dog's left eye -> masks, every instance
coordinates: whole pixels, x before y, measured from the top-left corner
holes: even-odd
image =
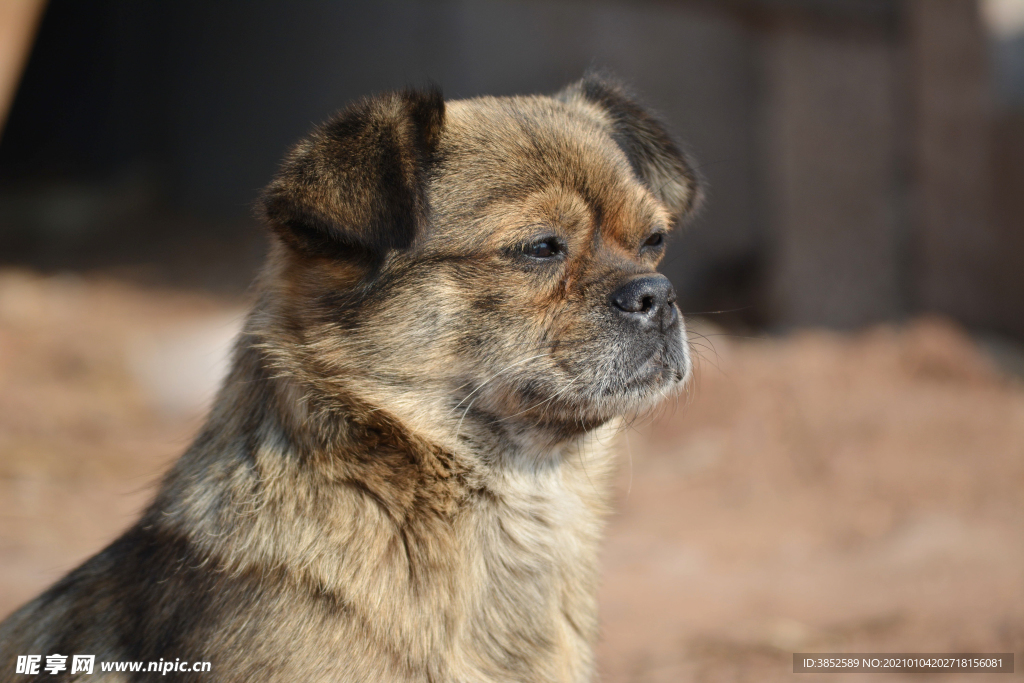
[[[662,246],[664,242],[664,233],[660,232],[655,232],[648,237],[641,247],[646,248],[657,248]]]

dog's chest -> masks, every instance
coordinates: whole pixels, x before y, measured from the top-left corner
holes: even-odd
[[[467,659],[486,671],[490,666],[508,668],[510,662],[532,672],[533,680],[586,681],[592,668],[592,646],[597,634],[596,592],[598,577],[598,547],[607,492],[602,468],[596,468],[592,479],[583,467],[575,465],[530,472],[504,472],[473,505],[465,538],[471,539],[467,549],[467,594],[473,596],[461,643]]]

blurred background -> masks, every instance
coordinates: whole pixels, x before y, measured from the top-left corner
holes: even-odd
[[[623,472],[606,552],[602,669],[607,681],[772,680],[790,677],[793,651],[1024,652],[1024,37],[1024,0],[433,0],[137,3],[126,0],[2,0],[0,9],[0,613],[6,613],[117,535],[144,504],[159,474],[186,446],[220,377],[266,242],[252,205],[288,146],[349,101],[380,90],[437,82],[449,98],[556,91],[591,67],[610,69],[633,87],[694,153],[709,190],[705,208],[688,229],[674,235],[664,267],[694,328],[700,367],[690,392],[623,435]]]

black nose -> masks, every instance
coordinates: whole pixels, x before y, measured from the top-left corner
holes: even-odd
[[[634,277],[614,291],[610,297],[612,306],[618,313],[643,325],[656,326],[663,331],[676,322],[677,312],[674,305],[676,296],[670,281],[663,275],[656,274]]]

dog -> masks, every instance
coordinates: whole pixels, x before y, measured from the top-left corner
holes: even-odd
[[[235,347],[232,367],[197,438],[163,480],[155,499],[133,528],[0,624],[0,680],[145,681],[163,679],[194,681],[562,682],[591,680],[595,670],[597,555],[613,465],[612,439],[623,417],[681,389],[690,373],[687,338],[671,284],[656,271],[669,229],[691,215],[701,196],[697,173],[660,123],[614,80],[591,75],[554,95],[445,101],[437,89],[395,91],[360,101],[336,115],[293,149],[260,200],[271,243],[250,314]],[[94,655],[94,673],[39,670],[54,655]],[[99,670],[103,662],[141,662],[141,670]]]

